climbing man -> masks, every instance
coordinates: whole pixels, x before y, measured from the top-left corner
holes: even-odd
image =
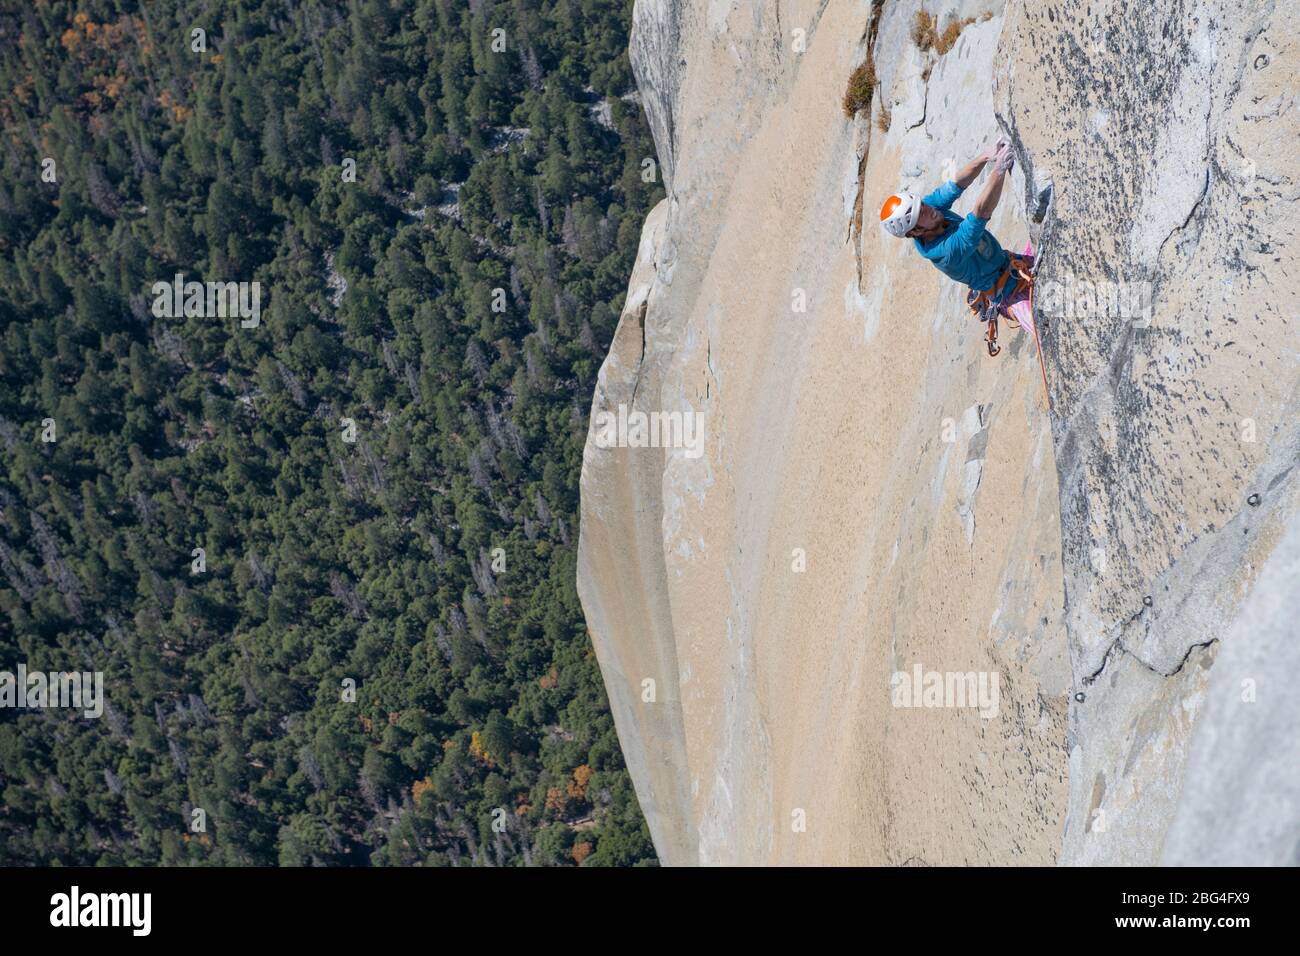
[[[969,287],[967,303],[986,326],[989,355],[998,354],[996,317],[1001,314],[1026,327],[1033,319],[1021,320],[1028,308],[1018,308],[1014,314],[1009,309],[1027,299],[1032,282],[1033,256],[1028,248],[1023,256],[1009,255],[986,227],[1000,199],[1004,181],[1014,162],[1012,148],[1000,138],[994,147],[982,153],[959,171],[958,175],[921,199],[908,191],[889,196],[881,210],[881,224],[892,236],[912,238],[919,253],[948,277]],[[950,209],[953,203],[991,161],[994,167],[972,211],[964,219]]]

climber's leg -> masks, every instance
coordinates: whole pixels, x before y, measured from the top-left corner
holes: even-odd
[[[989,299],[980,300],[982,293],[969,288],[966,299],[966,303],[976,315],[979,321],[985,322],[998,314],[998,307]]]

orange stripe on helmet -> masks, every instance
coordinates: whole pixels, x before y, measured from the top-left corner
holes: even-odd
[[[881,210],[880,217],[882,222],[888,220],[894,213],[902,202],[902,198],[897,195],[891,195],[885,202]]]

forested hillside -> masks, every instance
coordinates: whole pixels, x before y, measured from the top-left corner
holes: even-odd
[[[0,27],[0,670],[104,671],[107,708],[97,721],[70,709],[0,710],[0,864],[629,864],[653,861],[653,851],[625,769],[574,589],[577,486],[592,387],[616,321],[645,213],[663,192],[643,163],[653,155],[625,56],[632,0],[27,0],[3,4]],[[159,315],[152,286],[180,274],[188,281],[259,283],[260,318]]]

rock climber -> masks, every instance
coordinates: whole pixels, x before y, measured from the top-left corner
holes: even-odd
[[[906,191],[889,196],[881,210],[881,224],[892,236],[912,238],[918,252],[952,280],[968,286],[967,304],[986,327],[985,339],[989,356],[996,356],[1001,350],[997,343],[999,315],[1029,332],[1038,344],[1038,356],[1049,412],[1051,402],[1042,350],[1033,316],[1034,257],[1029,245],[1021,255],[1009,254],[986,227],[999,201],[1005,179],[1015,161],[1012,147],[1001,138],[959,171],[957,176],[922,198]],[[971,212],[962,219],[950,207],[991,161],[993,169]]]
[[[1010,317],[1009,307],[1027,298],[1034,262],[1028,250],[1024,256],[1009,255],[986,226],[999,201],[1005,179],[1015,160],[1010,144],[1001,139],[961,169],[954,178],[922,198],[905,191],[889,196],[881,210],[881,224],[892,236],[912,238],[918,252],[948,277],[969,287],[967,302],[983,322],[1000,314]],[[950,207],[990,162],[994,167],[971,212],[962,219]],[[996,354],[996,323],[989,338],[989,354]]]

